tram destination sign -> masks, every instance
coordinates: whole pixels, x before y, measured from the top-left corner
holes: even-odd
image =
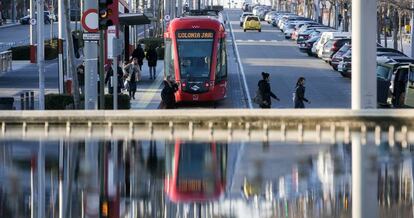
[[[213,32],[209,31],[200,31],[194,32],[196,31],[192,31],[190,32],[178,32],[177,34],[177,38],[180,39],[210,39],[214,38],[214,36]]]

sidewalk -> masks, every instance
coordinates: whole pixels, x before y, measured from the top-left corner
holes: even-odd
[[[148,66],[145,60],[142,71],[142,80],[138,82],[137,91],[135,97],[135,99],[131,99],[131,110],[144,109],[158,109],[159,105],[161,101],[161,89],[162,89],[161,85],[164,78],[164,61],[160,59],[157,63],[157,67],[156,72],[157,72],[155,80],[150,80],[149,75],[149,71]]]
[[[0,29],[2,29],[15,26],[20,25],[20,23],[18,21],[14,23],[9,20],[6,20],[8,21],[4,24],[3,22],[3,25],[0,25]]]

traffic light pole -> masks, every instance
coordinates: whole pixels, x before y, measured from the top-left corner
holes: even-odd
[[[39,77],[39,92],[38,96],[39,100],[39,110],[43,110],[45,109],[45,105],[44,98],[45,92],[44,63],[44,10],[44,2],[42,1],[37,1],[37,42],[38,40],[37,47],[37,58]]]
[[[105,84],[105,71],[104,67],[105,57],[105,43],[104,30],[100,30],[100,35],[99,54],[99,109],[104,110],[105,108],[104,96],[105,94],[104,88]]]
[[[65,28],[64,11],[64,5],[63,0],[59,0],[58,3],[58,48],[59,54],[58,52],[59,66],[59,77],[58,75],[59,83],[58,81],[59,89],[59,93],[62,94],[64,93],[64,69],[63,50],[64,32]]]

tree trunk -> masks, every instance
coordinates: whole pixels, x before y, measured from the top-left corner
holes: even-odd
[[[378,16],[379,20],[378,18],[377,31],[377,43],[380,44],[381,44],[381,32],[383,24],[383,20],[381,19],[380,19],[382,15],[382,7],[379,7]]]
[[[398,50],[398,33],[400,26],[399,28],[398,19],[398,12],[397,8],[393,8],[392,22],[393,24],[393,48]]]
[[[403,35],[402,28],[403,30],[402,25],[402,16],[399,12],[398,14],[399,26],[399,32],[400,48],[402,49],[399,49],[403,52],[404,52],[403,43]]]
[[[70,66],[70,70],[72,74],[72,89],[74,100],[74,109],[79,109],[80,101],[79,86],[75,63],[74,47],[71,30],[71,25],[69,13],[69,5],[68,0],[64,0],[64,8],[65,6],[64,14],[66,22],[66,32],[67,40],[68,44],[67,45],[69,53],[68,59],[68,63]]]
[[[333,9],[332,4],[332,3],[330,3],[329,13],[328,17],[329,15],[328,20],[328,26],[331,26],[332,10]]]
[[[387,39],[388,41],[387,37],[387,33],[388,23],[386,19],[385,22],[385,23],[383,31],[384,31],[384,47],[388,47],[387,44],[388,44]],[[383,14],[384,19],[385,19],[388,13],[387,14],[388,10],[388,7],[384,12],[384,16]]]

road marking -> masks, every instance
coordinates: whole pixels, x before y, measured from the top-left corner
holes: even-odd
[[[230,23],[230,30],[232,37],[234,48],[236,55],[237,63],[238,61],[239,70],[241,73],[243,80],[245,90],[248,103],[248,107],[251,109],[253,108],[251,99],[249,90],[247,85],[246,78],[243,66],[242,65],[238,49],[237,42],[236,42],[232,26]],[[229,19],[228,14],[226,11],[226,15],[228,21]]]

